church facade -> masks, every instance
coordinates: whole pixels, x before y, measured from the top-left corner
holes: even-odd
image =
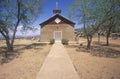
[[[40,37],[40,41],[43,42],[49,42],[51,38],[52,39],[56,39],[54,40],[58,41],[56,40],[60,41],[62,39],[66,39],[70,41],[74,41],[74,27],[75,23],[66,18],[61,15],[60,16],[61,10],[57,8],[58,9],[54,9],[53,11],[54,15],[45,21],[41,23],[40,24],[41,28],[40,35],[41,33]]]

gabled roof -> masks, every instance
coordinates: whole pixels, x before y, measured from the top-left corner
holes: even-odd
[[[63,19],[70,24],[71,24],[75,25],[76,24],[72,21],[59,14],[55,14],[55,15],[51,17],[45,21],[39,24],[40,25],[42,26],[47,24],[51,21],[57,18]]]

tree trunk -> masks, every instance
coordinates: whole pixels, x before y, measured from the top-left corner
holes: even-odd
[[[92,39],[92,35],[88,35],[87,38],[87,48],[88,50],[91,49],[91,45]]]
[[[100,33],[98,33],[98,44],[100,44]]]
[[[14,40],[16,35],[17,29],[18,26],[22,18],[20,16],[20,8],[21,10],[20,1],[18,0],[17,1],[18,5],[17,3],[18,9],[17,13],[18,11],[17,18],[17,22],[14,29],[13,34],[12,40],[11,41],[11,45],[14,50],[13,44],[14,46]]]
[[[13,36],[11,42],[12,47],[14,45],[14,41],[17,30],[17,28],[19,24],[20,20],[19,19],[15,26],[13,33]]]
[[[14,45],[10,44],[9,39],[6,44],[7,46],[7,51],[9,52],[13,52],[13,46]]]
[[[107,34],[106,39],[106,45],[109,46],[109,34]]]
[[[107,32],[106,39],[106,45],[109,46],[109,39],[112,28],[113,26],[111,21],[111,26],[109,28]]]
[[[84,9],[83,11],[84,15],[83,16],[83,25],[86,37],[87,37],[87,49],[89,50],[91,47],[92,38],[92,34],[88,34],[88,32],[86,28],[86,17]]]
[[[13,52],[13,44],[12,46],[11,41],[9,36],[9,32],[7,28],[5,26],[1,25],[0,30],[0,32],[5,39],[6,43],[6,48],[7,52],[6,50],[5,55],[6,59],[8,57],[8,53],[11,52]]]
[[[8,37],[4,39],[6,39],[6,42],[7,50],[5,54],[6,59],[8,57],[8,53],[14,52],[13,51],[13,46],[10,42],[10,38]]]

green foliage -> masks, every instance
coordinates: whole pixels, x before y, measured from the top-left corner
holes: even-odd
[[[69,40],[65,39],[63,39],[61,40],[63,45],[68,45]]]
[[[74,1],[70,6],[68,10],[69,10],[69,17],[74,19],[78,21],[79,24],[83,24],[84,31],[86,35],[88,40],[89,40],[89,35],[91,38],[93,34],[94,35],[97,31],[98,33],[99,28],[103,27],[101,28],[105,29],[106,34],[107,33],[106,37],[107,36],[109,37],[111,32],[115,26],[120,26],[120,0],[74,0]]]
[[[86,27],[90,27],[89,28],[93,25],[96,26],[93,28],[96,28],[98,26],[103,26],[103,25],[105,26],[106,24],[109,25],[109,24],[111,20],[111,18],[114,22],[113,21],[114,25],[120,26],[120,19],[119,21],[120,17],[119,15],[120,13],[120,0],[74,0],[74,2],[70,5],[68,9],[69,13],[69,16],[74,17],[73,19],[77,19],[78,23],[82,24],[85,23]],[[90,30],[88,29],[87,31],[91,31],[91,28]],[[106,26],[106,27],[110,28],[108,27],[110,26]]]
[[[55,43],[55,39],[50,39],[50,43],[48,44],[52,44],[51,45]]]
[[[15,37],[16,35],[17,29],[21,23],[24,27],[29,27],[29,25],[33,24],[33,23],[37,17],[38,17],[41,12],[41,8],[44,0],[0,0],[0,31],[1,35],[5,38],[7,47],[9,47],[6,49],[10,49],[7,51],[11,50],[9,51],[13,50],[13,46]],[[14,33],[11,33],[12,32]],[[11,38],[13,39],[10,39]]]
[[[13,28],[13,30],[15,26],[17,21],[20,20],[20,22],[23,26],[27,27],[25,26],[28,26],[33,23],[42,11],[42,10],[41,8],[44,0],[14,0],[16,1],[10,0],[1,0],[0,3],[0,18],[1,16],[0,20],[3,21],[7,22],[7,23],[9,27],[7,28]]]
[[[112,33],[120,33],[120,26],[116,26],[116,27],[112,29]]]

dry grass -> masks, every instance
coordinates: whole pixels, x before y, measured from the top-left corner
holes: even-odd
[[[15,51],[13,55],[9,56],[9,60],[6,64],[3,60],[4,60],[4,53],[2,52],[5,52],[5,43],[1,44],[3,45],[0,44],[0,62],[3,64],[0,64],[0,79],[35,79],[38,71],[39,71],[40,68],[43,62],[49,51],[51,47],[52,46],[40,43],[36,43],[35,39],[34,41],[32,40],[28,40],[22,39],[24,40],[16,40],[15,43]]]
[[[70,45],[66,47],[69,55],[70,55],[71,58],[75,67],[78,72],[79,76],[80,74],[81,79],[120,79],[120,67],[119,69],[120,65],[120,42],[119,38],[118,40],[110,40],[110,46],[103,46],[104,43],[105,45],[105,40],[101,40],[102,44],[101,42],[102,45],[98,45],[96,44],[97,40],[98,39],[93,39],[92,47],[92,51],[89,51],[85,49],[86,41],[85,39],[81,39],[80,42],[81,44],[82,42],[83,46],[81,48],[78,44]],[[115,55],[114,53],[118,54],[117,56],[113,56]],[[102,54],[101,56],[101,51],[102,52],[105,52],[103,53]]]

